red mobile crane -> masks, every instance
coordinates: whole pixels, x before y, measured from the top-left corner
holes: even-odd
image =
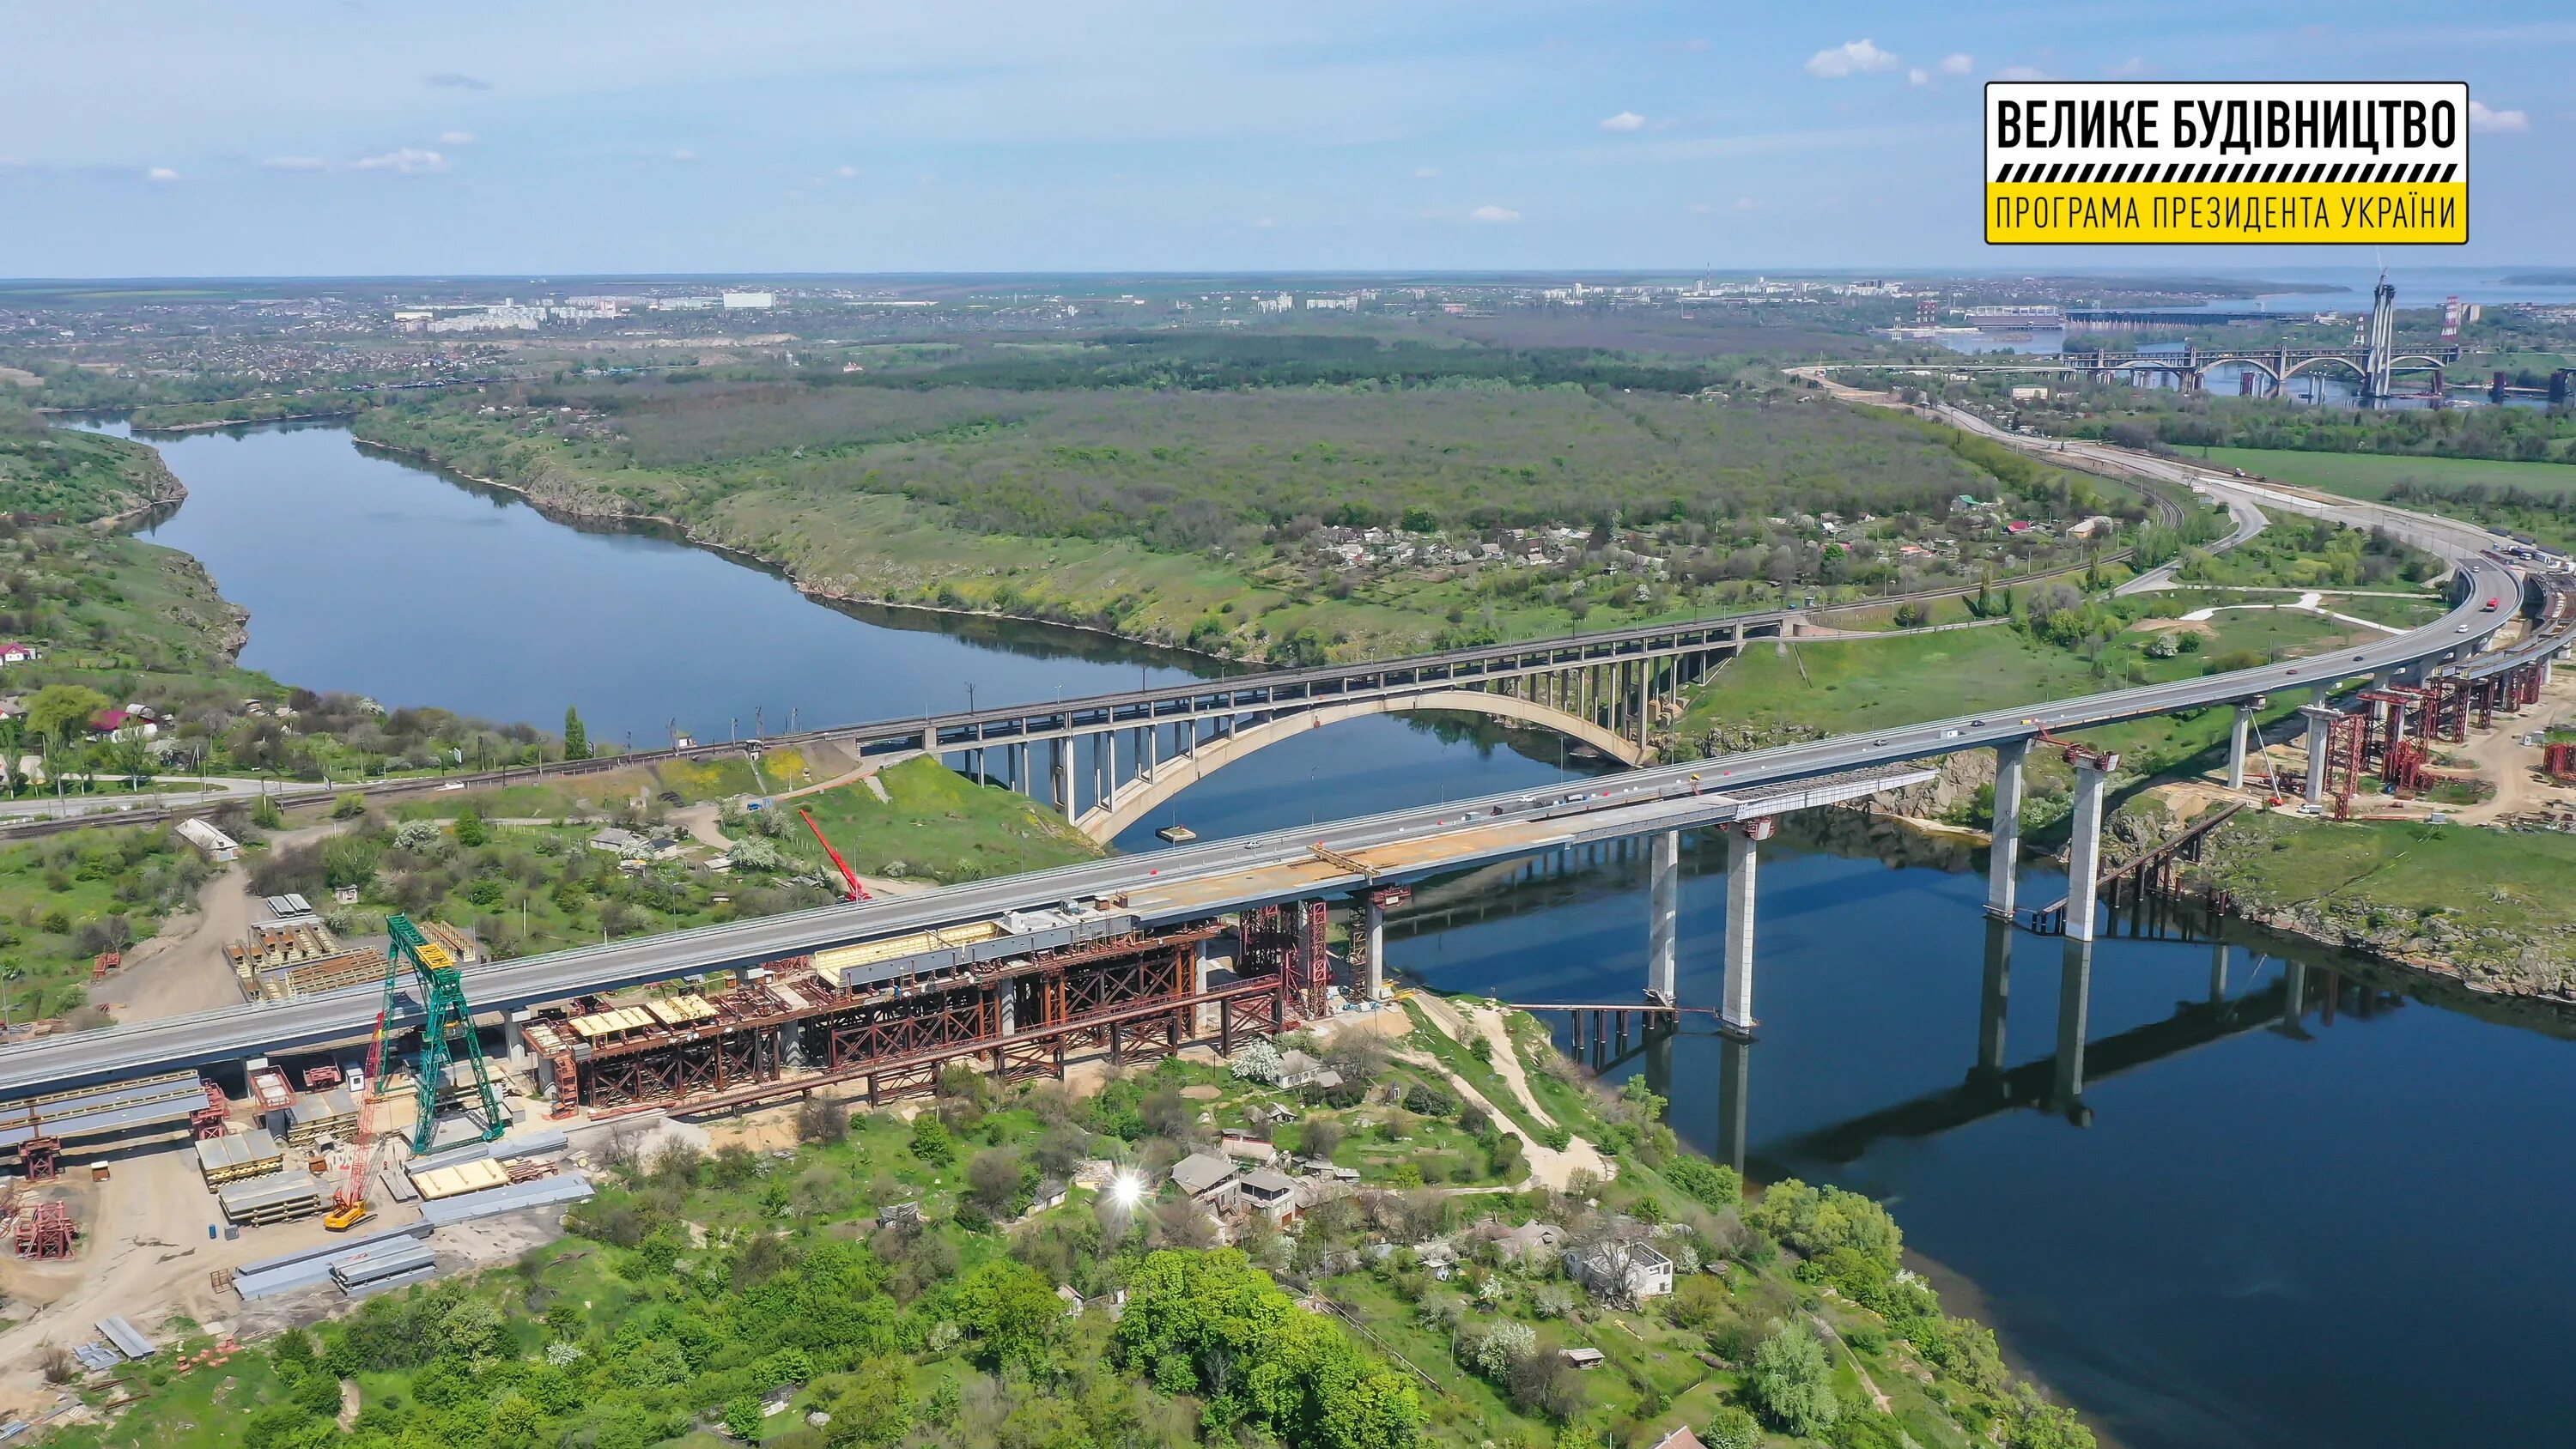
[[[800,807],[799,814],[834,865],[844,877],[847,887],[843,899],[848,902],[859,902],[871,899],[856,873],[826,837],[810,812]]]

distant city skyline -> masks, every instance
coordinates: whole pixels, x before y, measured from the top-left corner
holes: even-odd
[[[2576,18],[2533,4],[2457,18],[2395,3],[2352,3],[2316,24],[2257,7],[2115,11],[2030,6],[1962,12],[1884,4],[1737,12],[1677,3],[1318,4],[1254,9],[1159,3],[701,7],[662,3],[390,10],[318,2],[241,10],[149,2],[116,12],[21,8],[1,49],[0,277],[1508,271],[2270,269],[2371,264],[2358,248],[1987,249],[1978,222],[1978,85],[1998,77],[2466,80],[2474,99],[2471,245],[2391,251],[2392,266],[2547,264],[2564,257],[2575,206],[2560,157],[2576,118]]]

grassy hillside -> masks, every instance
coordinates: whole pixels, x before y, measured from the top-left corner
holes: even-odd
[[[185,491],[150,447],[127,440],[47,427],[40,418],[13,404],[0,401],[0,512],[28,520],[88,524],[184,498]]]
[[[1603,352],[1285,336],[1237,341],[1161,334],[936,355],[850,356],[842,371],[742,369],[716,376],[578,378],[469,397],[407,400],[366,413],[356,431],[579,515],[668,518],[697,539],[769,558],[824,595],[1059,619],[1169,643],[1282,660],[1352,657],[1482,639],[1538,635],[1775,600],[1783,587],[1832,599],[2079,563],[2084,545],[2041,531],[2007,535],[2001,517],[2064,521],[2136,507],[2011,454],[1781,386],[1775,372],[1744,359],[1684,362]],[[1960,494],[2007,504],[2006,514],[1950,517]],[[1347,530],[1382,529],[1361,558]]]

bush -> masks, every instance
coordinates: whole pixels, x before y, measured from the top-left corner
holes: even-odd
[[[1755,1350],[1748,1384],[1756,1405],[1767,1419],[1787,1432],[1800,1437],[1819,1437],[1832,1428],[1841,1408],[1832,1390],[1831,1369],[1822,1345],[1801,1320],[1781,1325]]]
[[[932,1167],[944,1167],[955,1161],[956,1149],[950,1133],[937,1115],[925,1112],[915,1118],[910,1149],[917,1159]]]
[[[1740,1206],[1742,1189],[1741,1177],[1731,1168],[1695,1157],[1683,1156],[1668,1162],[1662,1169],[1663,1175],[1677,1187],[1697,1201],[1714,1210],[1723,1211]]]
[[[1750,1412],[1732,1404],[1720,1406],[1714,1413],[1700,1436],[1705,1449],[1759,1449],[1763,1436],[1760,1424]]]

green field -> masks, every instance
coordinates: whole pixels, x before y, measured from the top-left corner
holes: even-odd
[[[2375,501],[2387,499],[2392,488],[2408,481],[2449,487],[2482,486],[2494,489],[2515,488],[2535,493],[2576,494],[2576,467],[2560,463],[2501,461],[2453,457],[2320,452],[2297,450],[2215,447],[2185,450],[2219,467],[2243,468],[2249,474],[2358,499]]]
[[[2230,821],[2204,869],[2250,910],[2292,912],[2389,949],[2423,951],[2459,969],[2472,982],[2511,992],[2565,994],[2576,989],[2576,902],[2565,886],[2576,874],[2576,837],[2550,832],[2506,832],[2475,827],[2329,822],[2257,814]]]

